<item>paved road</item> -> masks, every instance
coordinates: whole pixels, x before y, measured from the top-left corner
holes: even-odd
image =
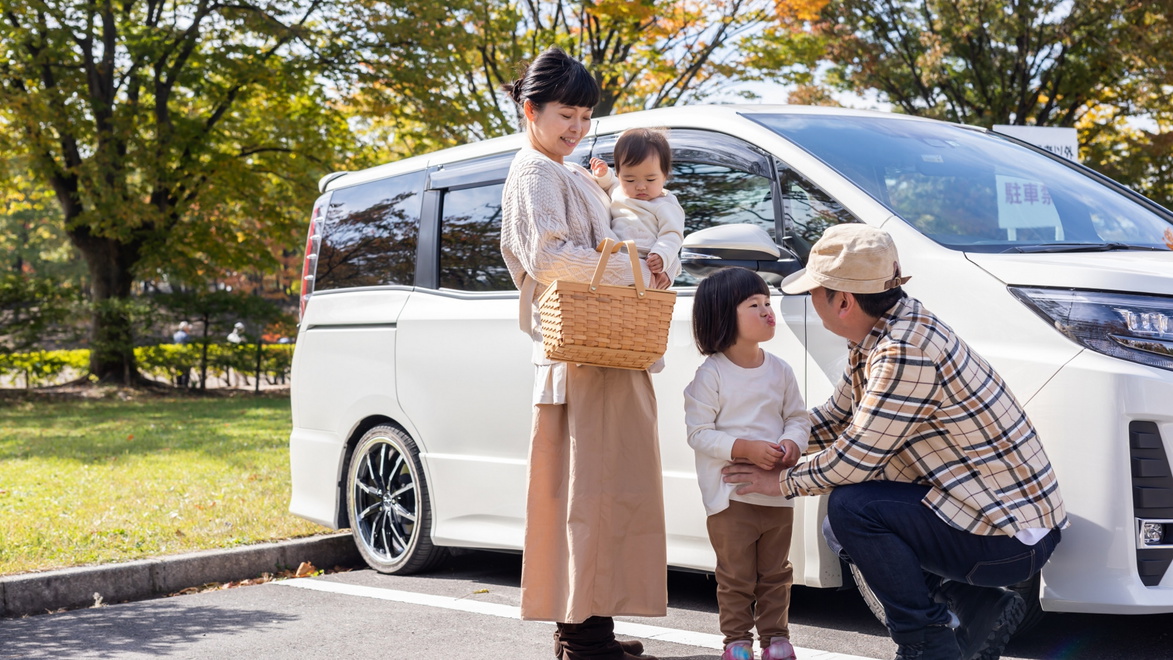
[[[424,576],[385,576],[366,570],[18,619],[0,620],[0,657],[40,659],[101,658],[268,659],[409,658],[470,658],[548,660],[552,657],[551,625],[517,620],[520,561],[516,555],[475,552],[453,558],[440,571]],[[1173,615],[1126,617],[1051,614],[1038,629],[1011,644],[1007,659],[1130,660],[1172,657]],[[850,660],[894,657],[894,647],[855,593],[796,588],[792,609],[793,636],[803,660]],[[670,578],[670,614],[662,619],[621,619],[618,631],[625,636],[643,638],[649,652],[665,660],[712,660],[718,656],[716,607],[711,576],[673,572]]]

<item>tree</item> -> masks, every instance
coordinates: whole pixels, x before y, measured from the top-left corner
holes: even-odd
[[[773,60],[757,59],[764,69],[741,55],[773,24],[817,0],[724,0],[702,3],[679,0],[528,0],[518,3],[495,0],[461,0],[440,4],[425,2],[387,3],[365,0],[351,16],[356,25],[349,33],[358,42],[339,47],[362,56],[353,62],[356,112],[368,117],[376,134],[394,134],[401,154],[516,132],[520,118],[514,105],[499,88],[516,77],[520,67],[549,46],[559,46],[585,63],[602,87],[602,96],[594,115],[700,101],[729,81],[754,79],[772,71]]]
[[[855,92],[872,89],[905,113],[988,127],[997,124],[1073,126],[1104,91],[1121,84],[1128,76],[1123,32],[1140,4],[1125,0],[1028,0],[1005,2],[922,0],[829,0],[818,20],[805,28],[824,39],[831,68],[826,79],[834,86]]]
[[[322,161],[332,159],[347,130],[343,119],[324,99],[319,39],[329,39],[312,26],[334,7],[325,0],[242,0],[228,5],[206,0],[175,4],[156,0],[0,0],[0,150],[27,160],[34,178],[51,189],[61,210],[61,225],[87,265],[93,302],[91,371],[102,380],[134,381],[133,331],[126,304],[135,278],[146,273],[197,274],[210,265],[229,265],[268,260],[266,238],[286,242],[309,204],[313,180],[327,169]]]
[[[827,88],[861,94],[873,90],[902,112],[985,127],[1001,124],[1073,127],[1079,129],[1082,162],[1168,206],[1173,198],[1173,101],[1167,91],[1173,82],[1168,53],[1173,44],[1173,1],[1139,2],[1132,0],[1027,0],[1012,2],[921,0],[826,0],[815,17],[774,26],[770,34],[791,34],[789,41],[764,41],[755,57],[801,65],[785,69],[787,80],[800,85],[807,98],[825,98]]]

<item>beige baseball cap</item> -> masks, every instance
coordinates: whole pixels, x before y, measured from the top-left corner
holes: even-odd
[[[800,294],[821,286],[834,290],[860,294],[880,293],[906,283],[911,276],[902,276],[896,247],[888,233],[861,223],[849,223],[829,227],[812,247],[806,268],[790,275],[779,285],[784,293]]]

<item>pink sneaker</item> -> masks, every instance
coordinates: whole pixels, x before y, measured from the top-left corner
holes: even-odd
[[[771,643],[768,648],[763,649],[761,660],[795,660],[796,657],[794,649],[789,640],[784,637],[776,637],[771,639]]]
[[[754,660],[752,641],[736,641],[728,644],[725,648],[720,660]]]

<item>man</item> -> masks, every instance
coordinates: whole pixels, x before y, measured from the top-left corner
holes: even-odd
[[[902,277],[895,245],[886,233],[858,223],[830,227],[813,247],[807,267],[787,278],[781,288],[788,294],[810,293],[813,307],[827,329],[849,341],[849,363],[831,399],[811,412],[810,460],[769,471],[740,463],[724,468],[726,482],[744,484],[737,492],[794,496],[830,493],[824,531],[832,548],[856,565],[885,609],[889,631],[898,646],[897,660],[996,659],[1025,612],[1023,598],[1005,587],[1033,577],[1050,556],[1067,521],[1055,474],[1031,423],[996,371],[949,328],[900,288],[910,277]]]

